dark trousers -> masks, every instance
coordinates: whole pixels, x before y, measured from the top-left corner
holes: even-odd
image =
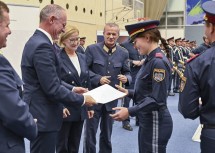
[[[85,121],[67,121],[63,122],[61,129],[58,134],[57,142],[56,147],[56,153],[77,153],[79,152],[79,148],[81,136],[83,126],[83,122]]]
[[[130,98],[126,96],[127,97],[124,97],[123,105],[121,106],[128,108],[129,108],[131,98]],[[122,122],[123,125],[129,123],[130,123],[130,117],[129,117],[123,121]]]
[[[169,140],[171,136],[172,132],[173,125],[172,124],[172,119],[170,115],[168,109],[161,111],[152,111],[151,113],[142,115],[139,116],[140,125],[138,135],[138,137],[139,153],[166,153],[166,147]]]
[[[170,79],[169,83],[168,92],[172,91],[171,90],[172,83],[174,75],[170,75],[169,79]]]
[[[101,134],[100,132],[99,149],[99,153],[112,153],[112,148],[111,139],[113,123],[113,120],[109,115],[114,112],[112,111],[107,111],[105,107],[105,105],[103,105],[100,110],[96,109],[94,111],[94,117],[86,120],[84,136],[84,145],[83,152],[86,153],[96,153],[96,135],[99,123],[100,120],[100,128]]]
[[[34,140],[30,142],[30,153],[55,153],[56,142],[57,136],[57,132],[39,132],[37,138]]]
[[[201,153],[214,153],[215,151],[215,129],[204,129],[203,127],[201,135],[201,144],[200,142]]]
[[[173,81],[174,83],[173,82],[174,90],[179,90],[180,80],[179,75],[175,72],[174,79]]]

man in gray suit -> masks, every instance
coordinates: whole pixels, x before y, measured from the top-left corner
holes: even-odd
[[[55,151],[57,133],[62,125],[63,115],[62,116],[63,111],[61,103],[71,106],[73,105],[81,107],[84,105],[91,106],[95,104],[95,100],[90,96],[85,96],[76,93],[83,93],[87,91],[85,88],[79,87],[74,87],[62,81],[61,80],[61,64],[58,58],[59,50],[52,41],[54,40],[58,40],[60,34],[65,31],[66,21],[67,20],[66,11],[59,5],[52,4],[46,6],[41,10],[40,15],[40,22],[39,27],[25,45],[23,53],[21,65],[23,80],[25,82],[24,89],[24,98],[30,107],[30,111],[34,117],[38,119],[38,136],[35,140],[30,142],[31,153],[54,153]]]
[[[27,104],[21,99],[20,94],[21,87],[23,84],[21,80],[7,59],[2,55],[0,55],[0,113],[0,152],[11,153],[25,153],[24,138],[25,137],[31,140],[37,137],[37,127],[35,122],[32,116],[29,112],[29,108]],[[9,26],[10,22],[9,15],[9,9],[6,4],[0,1],[0,49],[6,46],[7,37],[11,32]]]

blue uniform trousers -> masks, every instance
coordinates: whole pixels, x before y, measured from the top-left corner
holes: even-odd
[[[158,111],[153,111],[150,113],[149,113],[142,115],[143,114],[138,115],[140,124],[138,135],[139,149],[139,153],[166,153],[166,147],[170,137],[171,137],[173,125],[172,123],[172,119],[169,113],[168,109],[164,109],[166,110]]]
[[[83,152],[86,153],[96,153],[96,135],[99,123],[100,120],[100,132],[99,149],[99,153],[112,153],[111,134],[112,136],[113,119],[109,116],[115,111],[107,111],[105,105],[101,105],[103,106],[99,109],[95,109],[94,112],[94,117],[86,120],[85,128],[84,145]]]
[[[201,153],[214,153],[215,151],[215,129],[207,129],[203,128],[202,130],[201,137],[201,143],[200,145],[201,149]]]

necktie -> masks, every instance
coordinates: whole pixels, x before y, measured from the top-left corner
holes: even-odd
[[[109,55],[113,54],[112,53],[112,49],[109,49],[108,52]]]

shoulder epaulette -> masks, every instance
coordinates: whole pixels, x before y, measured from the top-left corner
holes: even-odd
[[[157,58],[163,58],[163,54],[161,53],[156,53],[155,56]]]
[[[118,45],[116,46],[118,46],[125,50],[127,50],[124,46]]]
[[[198,54],[197,54],[191,58],[187,60],[187,63],[191,62],[193,60],[200,55]]]
[[[119,46],[123,51],[128,52],[128,51],[124,46],[118,45],[116,46]]]

